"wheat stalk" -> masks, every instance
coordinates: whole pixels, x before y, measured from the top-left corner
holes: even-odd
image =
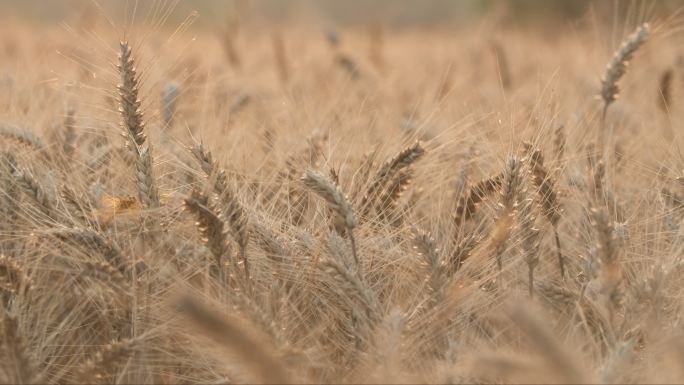
[[[180,87],[177,83],[173,82],[168,82],[164,87],[162,91],[162,114],[164,125],[165,130],[172,128],[174,122],[174,118],[176,114],[177,105],[180,94]]]
[[[507,56],[506,52],[503,46],[499,42],[493,41],[491,47],[495,57],[498,73],[499,79],[503,88],[507,90],[511,88],[511,74]]]
[[[518,216],[518,222],[520,230],[521,240],[521,244],[525,261],[528,266],[528,290],[531,298],[534,292],[534,272],[539,260],[539,230],[535,226],[536,218],[533,212],[534,198],[526,198],[522,200]]]

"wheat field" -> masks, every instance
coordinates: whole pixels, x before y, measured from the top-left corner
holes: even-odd
[[[233,16],[218,28],[195,28],[196,12],[177,23],[166,20],[178,2],[143,3],[118,22],[97,6],[84,9],[88,16],[51,26],[8,20],[0,31],[0,379],[9,383],[671,383],[684,382],[684,229],[684,141],[678,127],[684,124],[684,58],[680,13],[660,14],[644,3],[634,3],[608,21],[597,21],[590,8],[579,20],[531,29],[505,22],[497,9],[465,27],[399,28],[379,24],[331,28],[304,22],[254,27]]]

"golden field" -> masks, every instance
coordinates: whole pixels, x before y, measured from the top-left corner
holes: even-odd
[[[661,383],[684,381],[683,268],[684,172],[682,145],[684,70],[680,12],[665,14],[639,2],[605,17],[589,8],[578,19],[522,25],[501,6],[468,23],[414,27],[366,23],[329,28],[312,21],[249,24],[235,11],[219,26],[193,25],[200,14],[184,13],[178,23],[167,18],[189,5],[155,1],[126,9],[122,21],[95,6],[78,11],[81,16],[56,25],[7,18],[0,34],[0,380],[4,383]]]

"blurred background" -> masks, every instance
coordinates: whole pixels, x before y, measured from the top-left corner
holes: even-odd
[[[599,0],[595,1],[581,0],[358,0],[150,0],[0,0],[0,19],[18,18],[38,23],[54,23],[92,17],[101,8],[110,17],[126,21],[136,8],[137,22],[143,21],[148,10],[174,8],[169,16],[167,25],[171,28],[178,25],[190,12],[197,11],[200,15],[194,27],[215,26],[239,13],[244,22],[255,23],[265,22],[278,23],[292,21],[315,20],[342,26],[359,24],[380,23],[389,27],[426,27],[468,23],[492,13],[501,15],[501,21],[534,24],[556,23],[560,20],[573,20],[591,12],[592,18],[609,22],[616,13],[626,15],[668,13],[681,6],[683,2],[674,0],[642,1],[629,0],[619,1]]]

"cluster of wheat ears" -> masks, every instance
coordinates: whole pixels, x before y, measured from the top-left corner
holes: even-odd
[[[327,37],[279,31],[248,46],[249,36],[233,27],[198,53],[180,39],[170,46],[146,33],[133,45],[133,32],[113,50],[100,33],[89,37],[99,49],[77,48],[61,35],[32,38],[4,35],[0,77],[0,379],[3,383],[452,382],[663,382],[684,380],[684,335],[682,331],[682,266],[684,203],[678,154],[676,94],[680,67],[659,24],[642,24],[625,38],[604,69],[587,70],[611,50],[602,46],[595,62],[578,33],[552,42],[515,33],[487,42],[482,37],[382,31],[329,32]],[[46,58],[42,44],[60,47],[57,55]],[[98,55],[111,65],[96,65]]]

